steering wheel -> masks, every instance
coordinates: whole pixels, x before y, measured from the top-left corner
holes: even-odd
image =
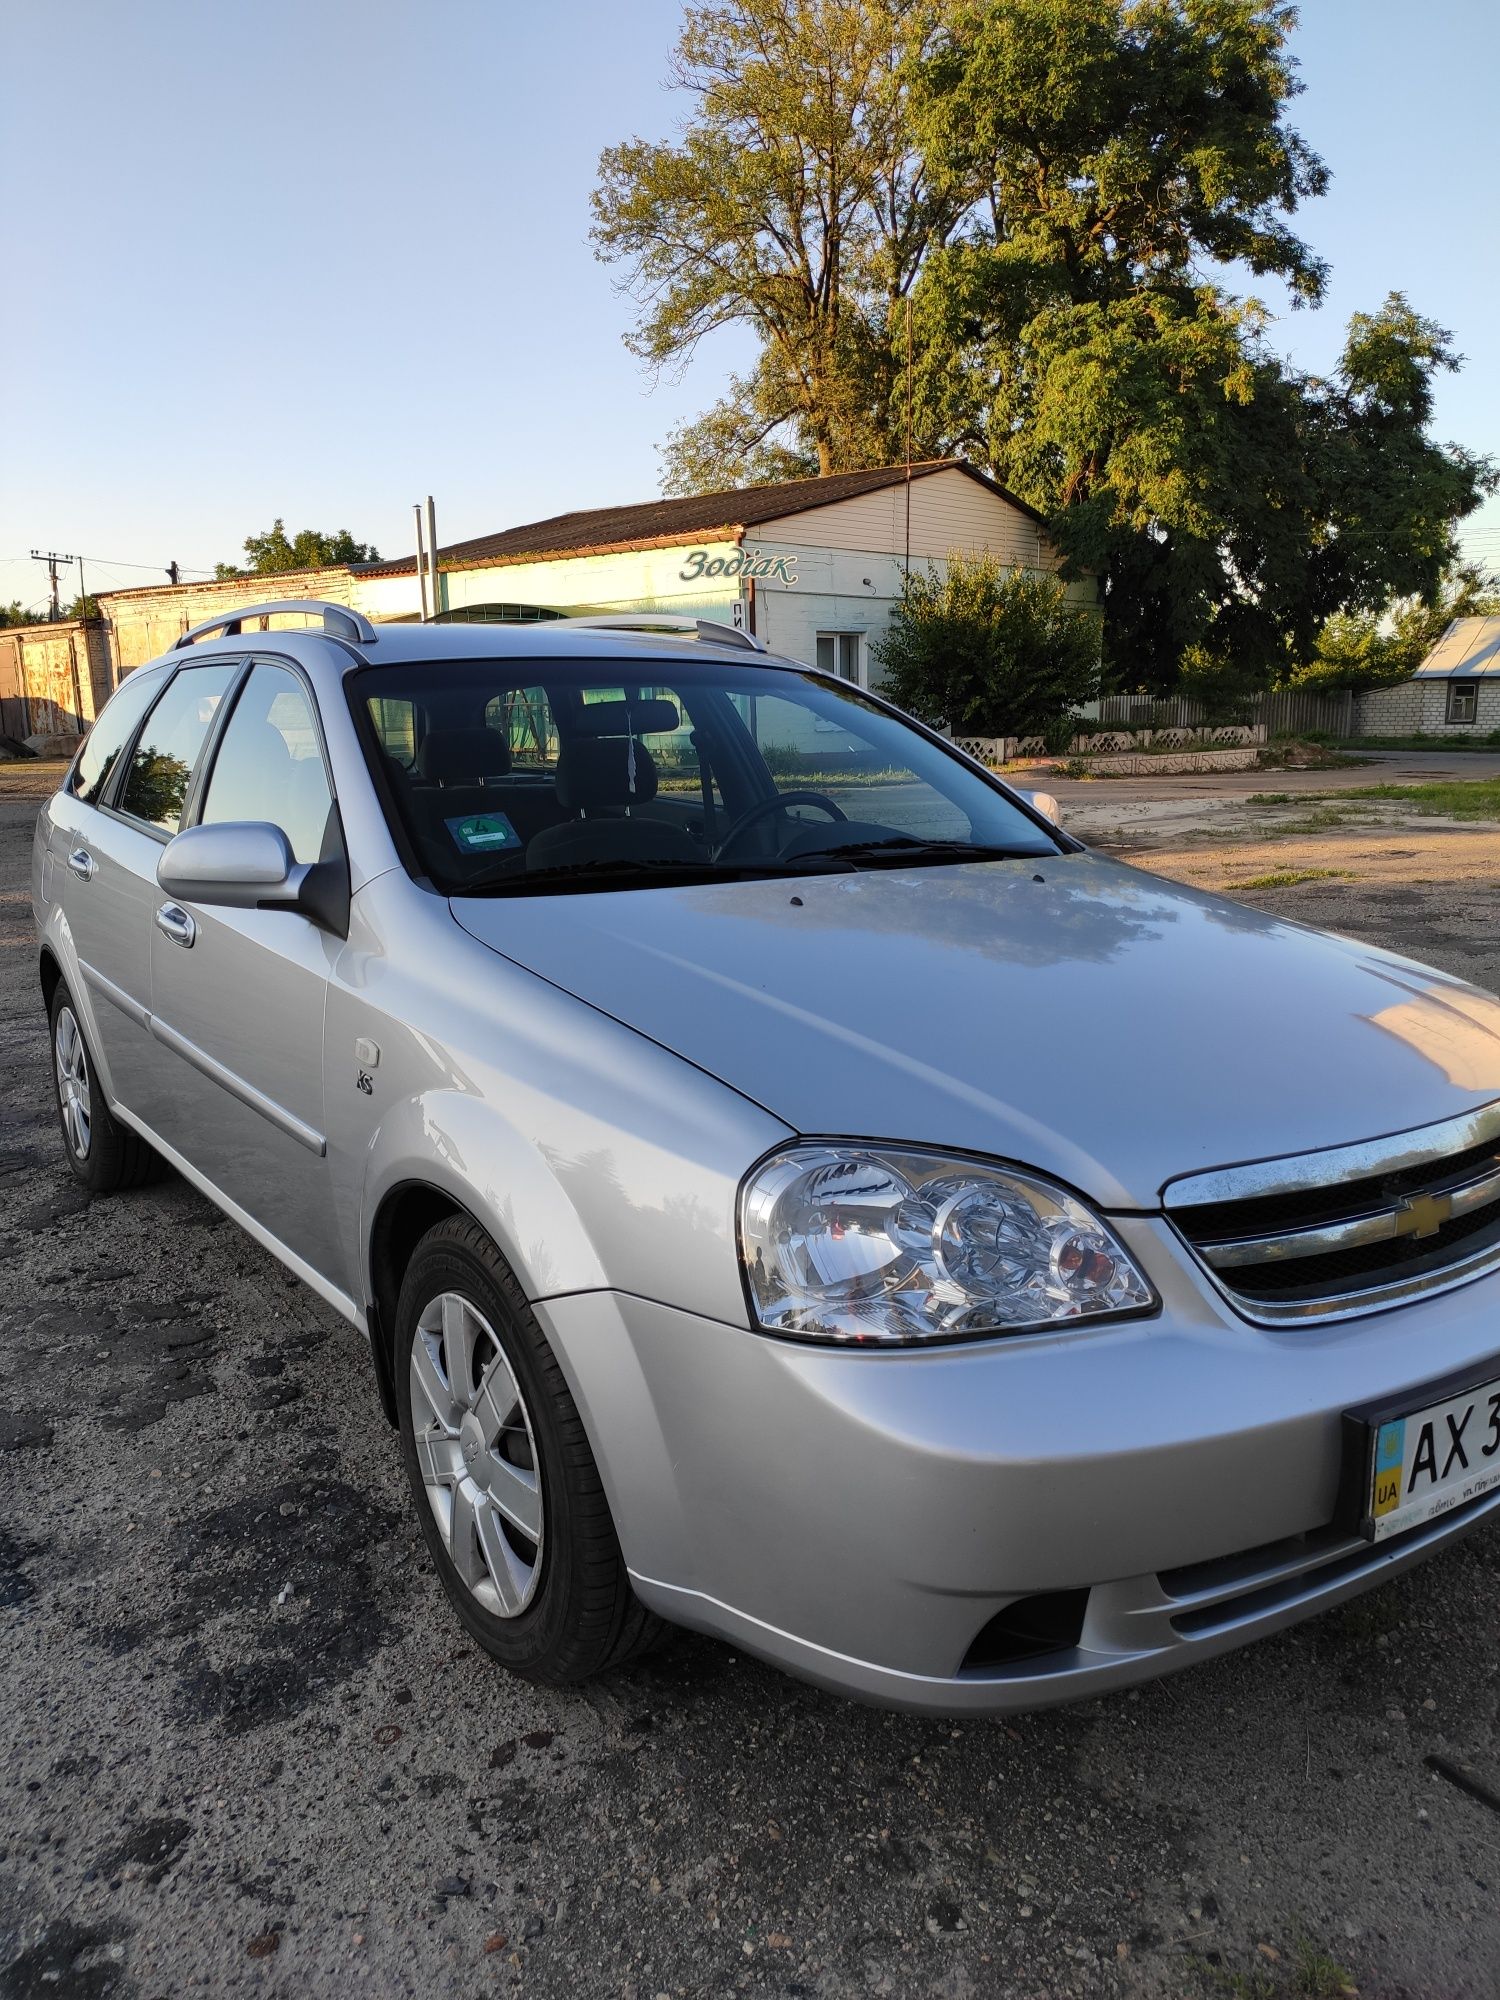
[[[846,822],[848,815],[830,798],[810,788],[780,792],[756,802],[736,819],[712,851],[712,858],[716,861],[724,858],[727,852],[749,828],[771,813],[796,804],[811,805],[826,813],[834,822]]]

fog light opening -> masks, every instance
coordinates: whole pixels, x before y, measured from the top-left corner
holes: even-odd
[[[981,1672],[1075,1649],[1080,1643],[1090,1592],[1088,1587],[1020,1597],[992,1617],[979,1631],[963,1659],[960,1672]]]

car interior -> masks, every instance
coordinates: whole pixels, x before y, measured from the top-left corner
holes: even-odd
[[[1012,803],[940,751],[923,752],[908,726],[841,687],[832,689],[810,676],[761,667],[729,677],[684,673],[671,685],[620,682],[618,665],[590,671],[488,661],[425,669],[417,681],[406,670],[374,668],[360,677],[355,709],[373,736],[373,760],[421,871],[447,894],[601,870],[778,866],[837,850],[1002,841],[1029,853],[1055,850]]]

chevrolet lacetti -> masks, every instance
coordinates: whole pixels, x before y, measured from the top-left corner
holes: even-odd
[[[145,1180],[167,1161],[365,1334],[433,1562],[467,1631],[511,1670],[560,1683],[628,1659],[670,1622],[712,1633],[827,1687],[916,1710],[995,1711],[1097,1693],[1207,1657],[1338,1601],[1449,1543],[1500,1508],[1500,1002],[1443,973],[1171,884],[1094,854],[945,740],[843,680],[776,658],[731,628],[637,618],[379,628],[336,606],[278,604],[219,619],[125,679],[38,822],[32,879],[61,1133],[74,1174],[99,1194]]]

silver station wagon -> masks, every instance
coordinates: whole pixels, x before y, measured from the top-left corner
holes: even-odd
[[[1435,970],[1182,888],[1087,852],[1036,805],[883,702],[724,627],[625,617],[525,626],[374,627],[344,609],[263,605],[188,633],[167,658],[129,674],[38,822],[32,879],[61,1130],[74,1173],[101,1194],[172,1165],[365,1334],[434,1564],[467,1631],[516,1673],[568,1682],[629,1659],[669,1622],[704,1630],[830,1688],[919,1710],[996,1711],[1101,1692],[1206,1657],[1336,1602],[1453,1540],[1500,1508],[1500,1002]]]

